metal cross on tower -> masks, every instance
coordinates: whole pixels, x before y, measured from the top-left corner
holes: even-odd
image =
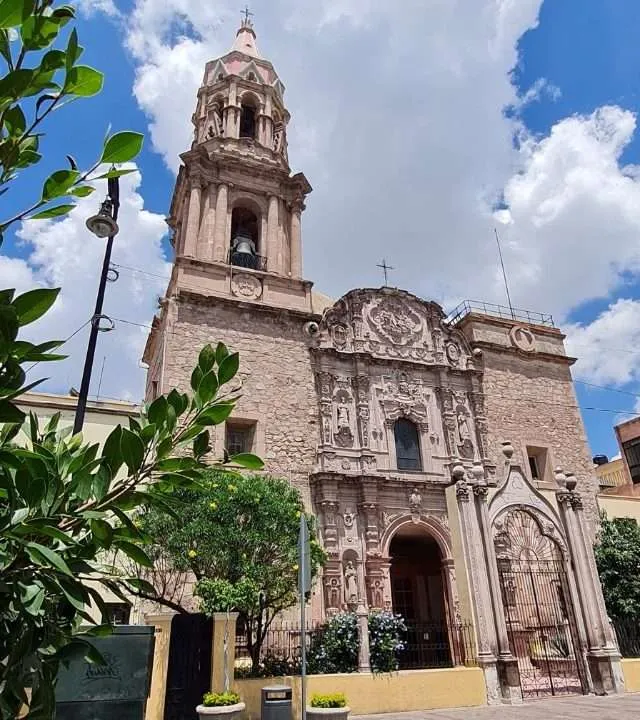
[[[251,12],[250,11],[248,6],[247,4],[242,12],[244,16],[243,24],[247,25],[250,24],[250,18],[255,14]]]
[[[392,266],[388,266],[386,263],[386,259],[383,258],[382,263],[376,265],[383,270],[384,276],[384,286],[388,286],[388,271],[396,269]]]

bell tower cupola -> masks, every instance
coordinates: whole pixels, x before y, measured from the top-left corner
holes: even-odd
[[[195,290],[194,284],[209,295],[228,295],[240,286],[242,300],[290,306],[303,304],[307,310],[310,284],[302,280],[301,214],[311,187],[302,173],[291,174],[288,155],[287,132],[290,119],[284,100],[285,88],[272,64],[259,53],[251,14],[246,10],[230,51],[223,56],[207,63],[193,116],[194,135],[191,149],[183,155],[168,222],[172,229],[177,269],[171,281]]]

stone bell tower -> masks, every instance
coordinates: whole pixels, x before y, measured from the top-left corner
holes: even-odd
[[[256,34],[247,13],[238,31],[231,50],[222,57],[207,63],[193,118],[194,137],[191,149],[181,156],[183,163],[177,181],[168,222],[173,231],[175,266],[172,282],[174,291],[186,289],[212,296],[232,297],[292,309],[311,310],[310,284],[302,281],[301,220],[305,197],[312,189],[303,173],[291,174],[287,150],[287,128],[290,118],[284,102],[284,86],[271,63],[260,56],[256,44]]]

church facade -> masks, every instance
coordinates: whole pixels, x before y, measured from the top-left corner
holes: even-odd
[[[354,289],[335,301],[316,292],[303,276],[301,218],[311,186],[303,174],[290,174],[287,150],[288,114],[283,85],[271,63],[259,56],[253,26],[245,19],[228,54],[207,64],[197,99],[192,148],[183,155],[170,212],[175,258],[170,281],[145,349],[148,399],[175,387],[186,390],[201,346],[221,340],[240,354],[243,395],[233,416],[213,437],[214,453],[250,451],[261,455],[270,474],[289,478],[314,514],[328,559],[310,602],[317,620],[347,609],[395,611],[413,628],[440,628],[453,663],[456,629],[466,623],[473,627],[474,660],[484,669],[489,702],[518,702],[528,695],[623,691],[618,649],[605,609],[591,545],[598,519],[597,487],[562,336],[548,316],[467,302],[448,317],[439,305],[396,288]]]

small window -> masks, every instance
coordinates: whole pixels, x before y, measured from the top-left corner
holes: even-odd
[[[526,447],[531,479],[535,482],[549,482],[548,461],[548,452],[547,448],[530,446]]]
[[[640,438],[635,438],[624,443],[622,445],[625,456],[633,484],[637,484],[640,483]]]
[[[422,466],[418,430],[415,424],[406,418],[399,418],[394,425],[394,432],[396,451],[397,468],[400,470],[421,470]]]
[[[256,82],[257,80],[256,76],[253,72],[249,72],[247,76],[247,80],[251,82]]]
[[[231,456],[242,453],[253,453],[255,432],[255,423],[240,423],[236,422],[226,424],[226,434],[225,445],[227,451]]]
[[[153,380],[151,383],[151,399],[154,400],[158,397],[158,388],[159,384],[157,380]]]
[[[219,82],[224,80],[224,75],[221,71],[217,76],[216,80]]]
[[[125,602],[119,603],[105,603],[108,612],[109,622],[114,625],[128,625],[130,621],[131,606]]]

